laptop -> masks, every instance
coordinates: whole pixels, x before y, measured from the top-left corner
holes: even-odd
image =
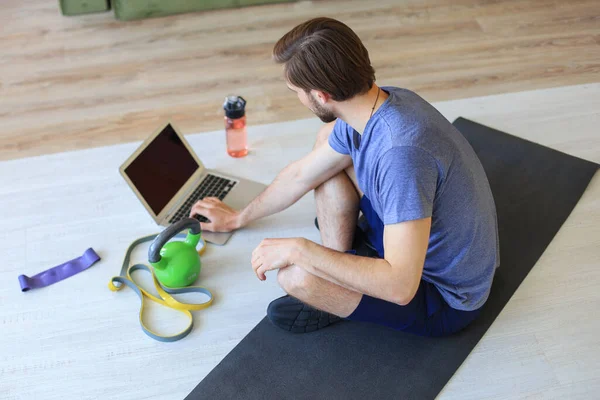
[[[206,197],[216,197],[235,209],[242,209],[247,205],[265,189],[267,185],[205,168],[184,137],[170,120],[143,142],[140,146],[123,164],[119,169],[121,174],[132,190],[157,224],[165,227],[189,216],[190,209],[195,202]],[[219,245],[225,244],[234,233],[218,233],[205,231],[201,234],[206,241]],[[202,222],[208,222],[207,217],[196,215],[195,218]]]

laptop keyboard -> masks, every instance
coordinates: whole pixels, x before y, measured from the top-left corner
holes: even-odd
[[[223,178],[214,175],[208,174],[196,189],[188,198],[185,203],[181,206],[177,212],[169,221],[171,224],[189,216],[190,209],[197,201],[207,197],[215,197],[223,200],[225,197],[238,182]],[[210,222],[205,216],[196,216],[195,218],[201,222]]]

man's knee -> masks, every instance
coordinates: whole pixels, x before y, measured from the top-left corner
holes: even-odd
[[[310,285],[311,275],[300,267],[294,265],[278,270],[277,278],[279,285],[283,288],[286,293],[293,295],[299,292],[308,292]]]
[[[314,147],[315,148],[328,141],[329,136],[331,133],[335,124],[335,120],[334,122],[328,123],[322,126],[317,135],[317,138]]]

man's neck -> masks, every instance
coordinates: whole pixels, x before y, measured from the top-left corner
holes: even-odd
[[[358,96],[346,101],[338,103],[337,112],[338,117],[348,124],[359,133],[362,134],[370,118],[372,113],[374,114],[387,98],[389,95],[374,84],[372,88],[368,92],[363,95]]]

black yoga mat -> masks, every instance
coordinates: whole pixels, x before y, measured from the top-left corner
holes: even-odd
[[[598,165],[489,128],[459,117],[454,123],[472,145],[482,162],[488,176],[497,206],[502,264],[495,277],[490,297],[480,318],[463,332],[447,338],[424,338],[365,323],[343,322],[310,334],[291,334],[272,326],[265,317],[189,395],[189,399],[432,399],[436,397],[484,334],[547,247],[580,198],[597,169]]]

